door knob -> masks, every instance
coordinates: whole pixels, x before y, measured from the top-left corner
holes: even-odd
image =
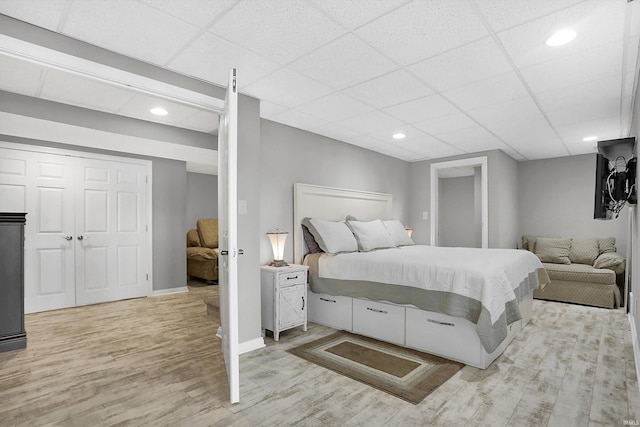
[[[61,235],[61,237],[66,240],[68,241],[72,240],[72,236],[68,235],[63,237]]]
[[[79,240],[84,240],[88,239],[88,237],[81,235],[80,235],[76,238]]]

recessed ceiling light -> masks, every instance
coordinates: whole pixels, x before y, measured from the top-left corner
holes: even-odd
[[[588,136],[581,139],[585,142],[589,142],[597,140],[599,138],[596,136]]]
[[[399,132],[392,135],[393,139],[400,140],[400,139],[404,139],[406,136],[406,134],[401,132]]]
[[[545,43],[548,46],[554,47],[563,45],[573,40],[577,36],[576,32],[570,29],[564,29],[557,32],[547,39]]]
[[[151,109],[150,112],[155,115],[164,116],[168,114],[167,110],[161,107],[155,107]]]

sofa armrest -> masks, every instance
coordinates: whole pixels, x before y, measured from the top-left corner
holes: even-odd
[[[187,247],[199,247],[201,246],[199,237],[198,233],[196,229],[189,229],[186,235],[186,243]]]
[[[624,257],[615,252],[607,252],[599,255],[593,264],[594,268],[603,269],[609,269],[614,271],[618,274],[623,273],[627,262]]]

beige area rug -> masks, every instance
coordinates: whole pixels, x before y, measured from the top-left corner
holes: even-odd
[[[288,350],[289,352],[306,360],[398,397],[411,403],[417,404],[453,376],[465,365],[435,356],[369,338],[341,331],[333,334]]]

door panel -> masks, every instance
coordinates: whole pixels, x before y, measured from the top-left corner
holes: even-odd
[[[224,110],[220,118],[218,137],[218,202],[219,210],[218,214],[220,259],[219,278],[219,291],[222,347],[229,383],[230,399],[231,403],[238,403],[240,398],[239,385],[239,378],[238,295],[237,258],[239,254],[237,243],[237,103],[236,70],[232,69],[230,73],[229,82],[226,93]]]
[[[76,284],[77,304],[81,305],[144,296],[148,293],[147,271],[142,266],[147,264],[146,208],[146,168],[140,165],[92,159],[84,159],[77,208],[76,234],[78,243],[76,257],[78,272],[78,279]]]

